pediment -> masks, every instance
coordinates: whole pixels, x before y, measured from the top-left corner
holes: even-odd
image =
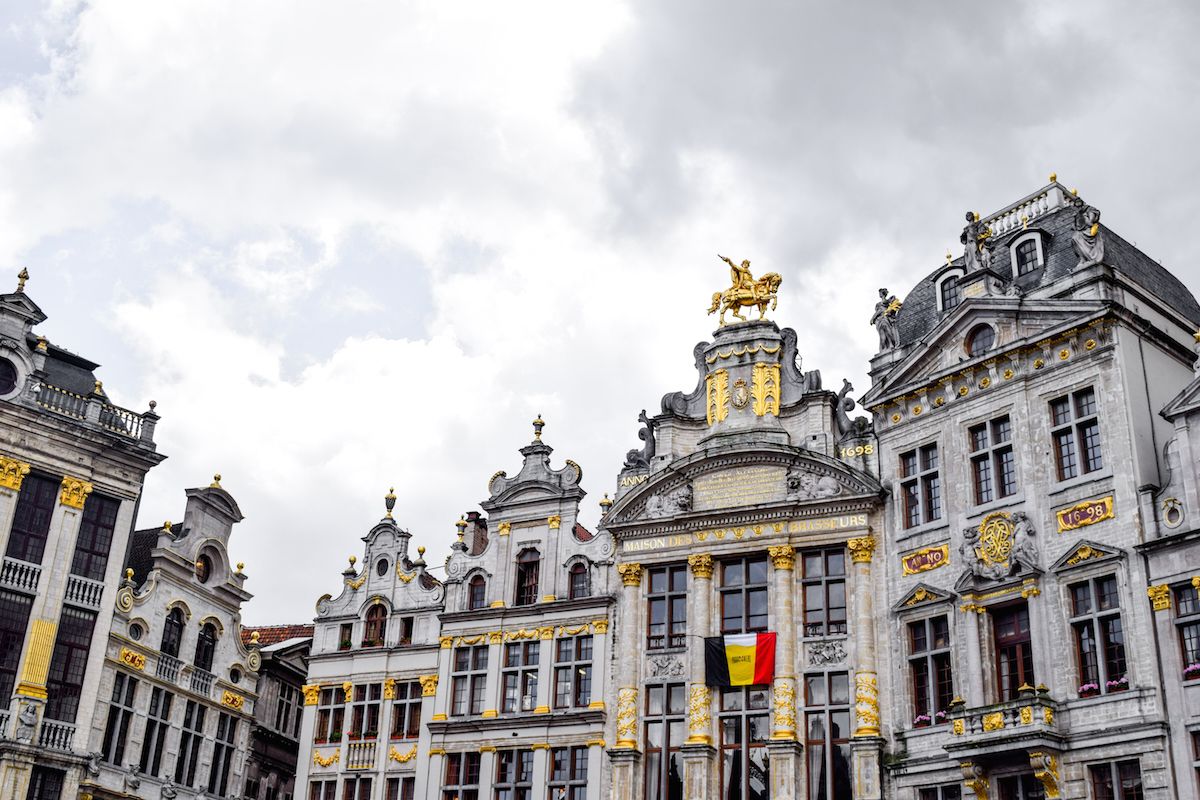
[[[48,318],[37,304],[32,301],[23,291],[0,295],[0,307],[6,313],[24,321],[27,327],[39,324]]]
[[[1069,547],[1053,564],[1050,568],[1051,572],[1060,573],[1106,561],[1117,560],[1123,557],[1124,553],[1118,549],[1106,546],[1090,540],[1080,540]]]
[[[1187,386],[1166,404],[1160,412],[1161,416],[1171,421],[1176,417],[1200,409],[1200,375],[1197,375]]]
[[[952,594],[936,588],[922,582],[905,595],[893,608],[894,611],[902,611],[921,606],[931,605],[953,601],[956,597]]]

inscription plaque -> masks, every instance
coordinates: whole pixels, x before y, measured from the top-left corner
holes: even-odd
[[[697,477],[693,481],[693,506],[697,511],[751,505],[785,499],[786,494],[785,477],[786,472],[783,467],[765,466],[754,466],[720,471]]]

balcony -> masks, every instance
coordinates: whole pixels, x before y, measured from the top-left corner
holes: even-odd
[[[1039,748],[1062,749],[1065,738],[1059,726],[1059,705],[1045,694],[1030,690],[1014,701],[974,708],[953,707],[950,711],[950,730],[944,748],[958,759],[968,760],[989,753],[1006,750],[1025,750]]]
[[[113,405],[99,392],[84,396],[47,383],[35,383],[32,387],[32,398],[37,405],[50,412],[89,424],[153,448],[153,435],[158,416],[154,410],[155,403],[150,403],[150,410],[143,414]]]
[[[74,724],[47,719],[42,719],[39,737],[39,746],[49,749],[66,752],[71,752],[74,734],[76,729]]]
[[[8,557],[4,557],[0,571],[0,585],[5,587],[33,593],[37,591],[42,569],[39,565]]]
[[[177,683],[182,663],[179,659],[161,652],[158,657],[156,672],[156,676],[170,683]]]
[[[212,673],[195,666],[191,672],[190,681],[190,687],[192,692],[207,697],[211,694],[212,687],[215,677]]]
[[[65,598],[67,602],[87,608],[97,610],[101,609],[104,586],[103,582],[72,574],[68,576],[68,580]]]
[[[377,739],[366,740],[350,741],[347,746],[346,769],[351,770],[374,770],[378,743]]]

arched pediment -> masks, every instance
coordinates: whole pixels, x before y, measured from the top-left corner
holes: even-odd
[[[482,505],[485,509],[489,510],[494,507],[556,499],[563,496],[563,490],[559,487],[552,484],[539,481],[516,483],[501,490]]]

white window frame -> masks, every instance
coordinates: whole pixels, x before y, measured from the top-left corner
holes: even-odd
[[[942,284],[953,276],[961,280],[965,276],[965,272],[961,267],[948,270],[939,277],[935,283],[935,297],[939,314],[947,312],[943,305]],[[959,304],[961,307],[962,299]],[[967,299],[964,296],[963,300]]]
[[[1017,249],[1021,243],[1031,240],[1035,241],[1037,258],[1037,269],[1045,268],[1045,256],[1042,235],[1034,230],[1018,236],[1009,243],[1010,264],[1013,280],[1021,277],[1018,272]]]

